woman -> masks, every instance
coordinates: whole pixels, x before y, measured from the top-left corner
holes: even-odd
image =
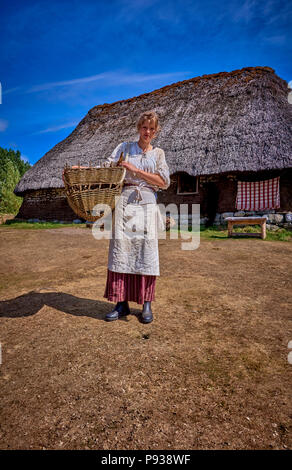
[[[156,223],[159,215],[156,203],[156,192],[158,188],[167,189],[170,183],[169,170],[165,160],[164,150],[157,148],[153,148],[151,142],[157,135],[159,131],[158,117],[156,113],[150,111],[142,114],[138,120],[137,127],[140,139],[136,142],[125,142],[118,145],[108,160],[110,162],[118,162],[122,151],[124,156],[128,155],[128,161],[122,161],[121,165],[126,168],[126,173],[121,197],[122,221],[117,222],[117,207],[115,211],[115,227],[109,248],[107,280],[104,297],[111,301],[117,302],[115,308],[105,316],[107,321],[112,321],[130,313],[128,301],[133,301],[143,305],[142,316],[142,323],[150,323],[153,319],[151,304],[155,297],[155,290],[156,276],[160,275],[159,268],[158,238],[149,236],[151,229],[151,224]],[[122,239],[116,236],[116,230],[119,224],[124,228],[137,208],[143,216],[142,229],[135,234],[136,226],[132,225],[132,236],[127,236]]]

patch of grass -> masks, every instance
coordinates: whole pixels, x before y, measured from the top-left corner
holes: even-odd
[[[223,226],[212,226],[208,227],[200,226],[200,237],[208,240],[217,239],[228,239],[228,232],[227,227]],[[292,241],[292,231],[284,228],[279,228],[277,231],[266,230],[266,239],[261,241]],[[261,228],[258,224],[253,226],[239,227],[233,227],[233,232],[238,233],[261,233]],[[180,231],[183,233],[192,233],[191,229],[188,231]],[[176,232],[176,229],[171,229],[170,232]],[[233,237],[231,238],[238,240],[240,238]],[[240,239],[245,239],[241,236]]]
[[[86,224],[84,223],[79,224],[67,223],[62,224],[58,222],[36,222],[34,223],[20,220],[8,219],[4,224],[0,224],[0,229],[10,228],[21,229],[45,229],[65,227],[77,227],[86,228]],[[221,239],[223,240],[228,239],[228,229],[224,226],[212,226],[208,227],[200,226],[200,237],[206,239],[212,240],[213,239]],[[265,240],[270,241],[292,241],[292,231],[280,227],[277,231],[271,231],[267,229],[267,235]],[[261,229],[259,226],[234,227],[233,231],[237,233],[260,233]],[[171,229],[168,233],[172,232],[185,233],[197,233],[190,228],[188,231],[184,230]],[[236,237],[232,238],[236,240]]]
[[[290,231],[284,228],[279,228],[278,230],[274,231],[267,229],[266,232],[266,239],[264,240],[273,241],[292,241],[292,231]],[[236,233],[260,233],[262,228],[258,225],[254,225],[256,226],[236,227],[232,230]],[[226,232],[227,234],[227,229]]]
[[[52,228],[69,227],[86,227],[86,223],[80,224],[66,223],[62,224],[58,222],[38,222],[32,223],[34,222],[29,222],[18,220],[12,219],[6,221],[5,224],[0,225],[0,229],[2,228],[4,229],[8,227],[9,228],[22,229],[48,229]]]
[[[225,239],[227,238],[228,232],[226,228],[222,226],[213,226],[207,227],[201,226],[200,229],[200,236],[205,239],[212,239],[216,238]]]
[[[275,232],[267,230],[267,236],[266,240],[273,241],[292,241],[292,231],[282,228]]]

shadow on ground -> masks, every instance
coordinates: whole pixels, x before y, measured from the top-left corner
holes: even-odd
[[[31,291],[27,293],[10,300],[0,301],[0,317],[14,318],[25,317],[33,315],[39,312],[44,305],[46,305],[68,314],[76,316],[83,316],[93,318],[99,320],[105,320],[105,315],[112,310],[114,304],[107,302],[77,297],[73,295],[61,292],[40,293],[35,291]],[[132,309],[132,314],[138,316],[138,310]],[[126,317],[120,319],[126,322]]]

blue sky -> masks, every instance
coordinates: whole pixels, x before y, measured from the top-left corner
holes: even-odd
[[[260,65],[273,67],[278,75],[289,82],[292,78],[291,47],[291,19],[292,5],[290,1],[268,0],[264,1],[248,0],[205,1],[179,0],[153,0],[61,1],[20,1],[1,2],[0,33],[0,46],[2,97],[0,108],[0,147],[20,150],[23,158],[33,164],[55,145],[69,135],[80,121],[93,106],[139,95],[178,81],[202,75]]]

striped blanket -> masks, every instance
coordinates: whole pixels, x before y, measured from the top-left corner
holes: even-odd
[[[239,210],[256,210],[275,209],[280,207],[280,177],[276,177],[268,180],[251,182],[238,181],[236,203],[236,208]]]

